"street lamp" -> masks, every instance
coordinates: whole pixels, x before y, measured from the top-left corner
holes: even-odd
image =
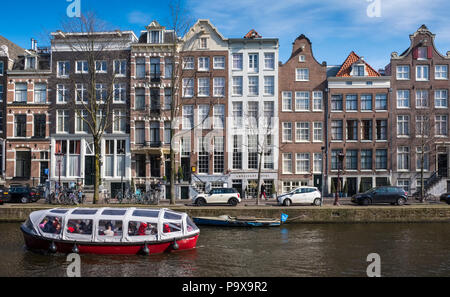
[[[58,179],[58,186],[60,190],[61,188],[61,163],[65,155],[65,154],[61,152],[58,152],[54,154],[56,155],[59,170],[58,171],[59,178]]]
[[[341,187],[340,177],[341,173],[341,169],[344,158],[344,155],[341,151],[338,155],[338,171],[337,184],[337,188],[335,194],[335,198],[334,205],[340,206],[339,205],[339,194]]]

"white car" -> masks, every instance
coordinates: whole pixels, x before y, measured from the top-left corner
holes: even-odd
[[[236,206],[237,204],[241,202],[240,193],[239,195],[238,191],[232,188],[214,188],[210,192],[206,194],[202,193],[193,198],[193,204],[199,206],[203,206],[207,204],[228,204],[232,206]]]
[[[278,202],[280,205],[289,206],[296,203],[301,204],[311,204],[316,206],[320,206],[322,198],[321,196],[321,192],[315,187],[302,186],[295,189],[288,193],[281,195],[277,197]]]

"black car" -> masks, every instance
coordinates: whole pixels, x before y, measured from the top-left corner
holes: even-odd
[[[440,195],[440,201],[443,201],[447,203],[448,204],[450,204],[450,193],[442,193],[444,194]]]
[[[27,186],[12,186],[8,189],[3,189],[1,193],[1,200],[4,202],[18,202],[25,203],[34,202],[38,201],[41,197],[41,196],[38,190],[34,188],[31,188]]]
[[[351,201],[358,204],[363,205],[375,204],[380,203],[388,203],[392,204],[403,205],[407,202],[408,198],[407,193],[403,188],[391,186],[383,186],[379,187],[376,187],[363,193],[360,193],[352,196]]]

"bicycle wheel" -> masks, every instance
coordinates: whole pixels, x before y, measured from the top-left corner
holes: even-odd
[[[116,194],[115,199],[121,204],[123,201],[123,195],[121,191],[120,191]]]

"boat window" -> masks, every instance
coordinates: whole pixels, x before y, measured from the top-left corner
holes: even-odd
[[[163,226],[163,233],[180,232],[181,230],[181,224],[179,223],[173,223],[165,222]]]
[[[39,227],[43,232],[47,233],[56,234],[60,234],[61,230],[61,224],[62,220],[60,216],[45,216],[41,222],[40,221]]]
[[[164,219],[181,220],[182,218],[183,217],[179,214],[174,213],[170,212],[165,212],[164,215]]]
[[[157,225],[156,223],[152,223],[140,221],[130,221],[128,227],[128,235],[131,236],[155,235],[157,235]]]
[[[109,237],[118,236],[122,236],[123,232],[122,226],[123,224],[124,223],[120,220],[99,220],[98,235],[103,236],[111,236]]]
[[[49,211],[52,213],[63,214],[67,213],[68,209],[56,209]]]
[[[77,209],[73,211],[72,214],[91,215],[92,215],[96,214],[98,210],[96,209]]]
[[[93,220],[91,219],[73,219],[68,221],[67,226],[67,231],[68,233],[77,234],[83,234],[88,235],[92,234],[92,230]]]
[[[198,230],[198,228],[192,221],[189,217],[186,218],[187,228],[187,232],[189,232],[193,231]]]
[[[119,216],[125,215],[126,211],[127,210],[119,209],[107,209],[102,212],[102,215],[106,215]]]
[[[134,216],[143,217],[148,217],[157,218],[159,215],[159,210],[135,210],[132,215]]]

